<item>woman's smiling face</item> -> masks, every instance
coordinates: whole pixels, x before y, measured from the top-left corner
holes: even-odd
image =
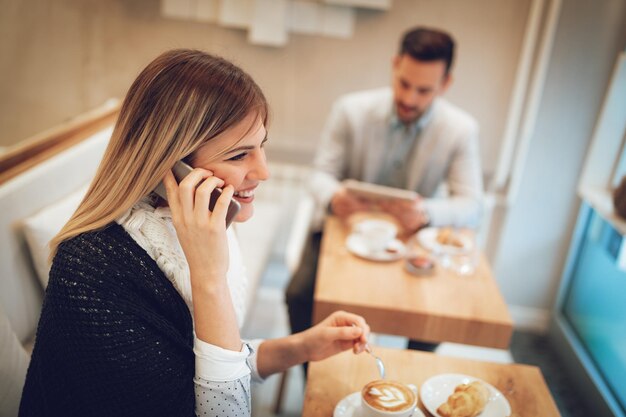
[[[249,219],[253,214],[253,205],[255,190],[259,183],[269,178],[264,145],[267,140],[267,133],[264,125],[257,113],[252,112],[239,123],[219,136],[211,140],[195,152],[192,158],[192,165],[212,171],[215,176],[223,180],[226,185],[233,185],[235,193],[233,198],[241,204],[241,209],[234,220],[238,222],[243,222]],[[216,154],[223,153],[223,149],[229,149],[218,158],[214,158]]]

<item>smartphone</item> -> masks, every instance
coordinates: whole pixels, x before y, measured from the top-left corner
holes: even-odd
[[[172,169],[174,176],[179,183],[194,169],[183,161],[178,161]],[[241,208],[241,205],[235,200],[231,199],[227,210],[226,221],[226,227],[228,228]],[[216,187],[211,194],[208,209],[212,211],[218,199],[222,193],[222,189]],[[167,201],[167,196],[165,187],[161,181],[154,191],[159,196]]]

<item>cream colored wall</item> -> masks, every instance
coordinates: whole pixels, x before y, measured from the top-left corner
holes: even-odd
[[[252,74],[267,94],[273,108],[270,153],[288,155],[304,162],[309,161],[331,103],[339,95],[349,91],[387,85],[390,77],[390,62],[402,30],[418,24],[437,26],[454,33],[459,45],[454,84],[448,94],[449,99],[468,110],[478,118],[482,128],[482,149],[485,171],[492,172],[497,158],[530,0],[394,0],[391,10],[384,12],[358,11],[354,36],[347,40],[291,34],[285,48],[260,47],[248,44],[243,30],[221,28],[211,24],[165,19],[159,16],[159,0],[0,0],[0,146],[6,146],[98,105],[111,96],[121,97],[142,67],[164,49],[180,47],[200,48],[230,58]]]

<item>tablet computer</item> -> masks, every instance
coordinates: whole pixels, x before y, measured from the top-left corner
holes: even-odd
[[[364,199],[375,201],[386,200],[393,200],[414,201],[418,197],[417,193],[413,191],[363,182],[351,179],[343,180],[343,185],[349,193]]]

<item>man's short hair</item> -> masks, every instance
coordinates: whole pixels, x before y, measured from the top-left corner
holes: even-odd
[[[403,37],[400,47],[399,55],[407,54],[416,60],[425,61],[432,61],[443,60],[446,65],[446,74],[449,72],[453,62],[455,42],[451,36],[447,33],[439,30],[422,27],[417,27],[406,32]]]

